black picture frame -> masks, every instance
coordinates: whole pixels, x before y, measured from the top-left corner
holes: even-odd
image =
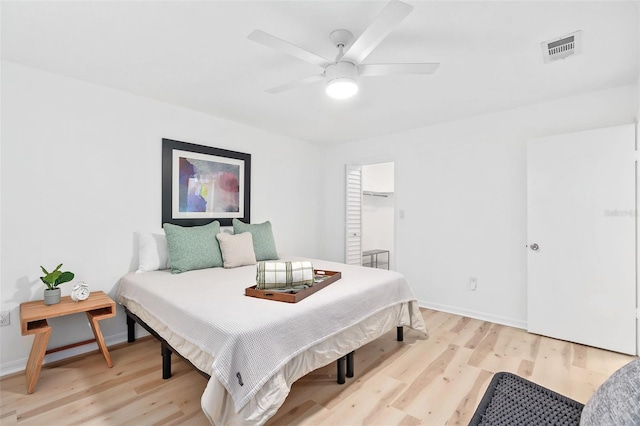
[[[236,218],[246,223],[250,223],[251,156],[250,154],[162,138],[162,224],[167,223],[183,226],[197,226],[207,224],[215,220],[219,221],[221,226],[232,226],[232,219]],[[180,174],[180,167],[193,167],[196,171],[194,164],[200,164],[214,169],[229,170],[231,172],[218,172],[218,177],[222,173],[226,174],[228,185],[232,189],[224,192],[231,199],[231,204],[225,206],[230,210],[205,211],[188,210],[193,205],[206,205],[209,210],[213,208],[213,202],[206,202],[199,193],[195,197],[190,190],[193,180],[197,182],[200,176],[205,176],[204,180],[210,179],[210,175],[191,174],[185,188],[185,173]],[[215,197],[213,189],[204,193],[211,193],[211,200]],[[234,188],[233,184],[237,184],[237,192]],[[180,175],[183,181],[181,186]],[[191,200],[195,201],[188,205]]]

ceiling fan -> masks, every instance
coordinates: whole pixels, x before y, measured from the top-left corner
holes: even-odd
[[[413,9],[413,6],[397,0],[391,0],[376,18],[354,42],[350,45],[353,35],[348,30],[340,29],[331,32],[329,38],[339,51],[336,58],[332,61],[265,32],[260,30],[254,30],[247,38],[278,50],[322,68],[322,73],[314,75],[265,90],[273,95],[299,86],[325,80],[327,94],[332,97],[342,99],[350,97],[356,94],[358,90],[357,82],[359,77],[382,76],[390,75],[431,74],[439,67],[439,63],[362,64],[362,62],[391,32]]]

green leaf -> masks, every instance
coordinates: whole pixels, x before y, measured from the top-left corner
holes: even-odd
[[[40,277],[41,280],[45,285],[48,289],[52,289],[54,288],[51,284],[47,283],[44,279],[44,277]]]
[[[73,280],[74,276],[73,272],[66,271],[64,272],[63,272],[56,278],[55,282],[55,286],[59,285],[66,282]]]
[[[49,273],[44,267],[40,266],[42,271],[45,275],[49,274]]]
[[[53,285],[62,273],[59,271],[55,271],[50,273],[49,273],[43,277],[41,277],[43,281],[49,284]]]

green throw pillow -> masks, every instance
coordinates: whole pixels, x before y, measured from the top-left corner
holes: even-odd
[[[192,270],[223,266],[222,256],[216,236],[220,231],[220,225],[218,221],[214,221],[206,225],[200,226],[184,227],[166,223],[163,226],[166,236],[172,273],[176,274]]]
[[[274,260],[278,259],[278,256],[272,230],[271,223],[268,221],[261,224],[246,224],[237,219],[233,219],[232,222],[234,230],[234,234],[240,234],[245,232],[249,232],[252,234],[254,250],[257,261]]]

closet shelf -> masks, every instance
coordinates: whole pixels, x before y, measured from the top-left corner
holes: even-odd
[[[388,197],[391,195],[393,195],[393,192],[387,192],[367,191],[363,191],[363,195],[367,196],[384,197]]]

